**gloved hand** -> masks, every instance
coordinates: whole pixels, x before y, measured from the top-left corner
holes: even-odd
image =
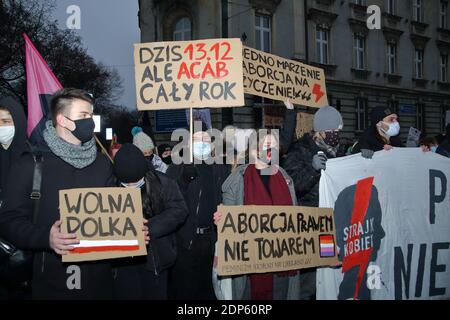
[[[369,149],[361,149],[362,158],[363,157],[367,159],[372,159],[374,154],[374,151]]]
[[[315,155],[314,156],[312,162],[312,167],[317,171],[325,170],[326,168],[326,163],[328,159],[324,153],[319,153]]]

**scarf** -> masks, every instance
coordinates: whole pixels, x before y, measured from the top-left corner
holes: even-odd
[[[68,142],[64,140],[58,136],[55,128],[50,120],[46,122],[46,128],[43,132],[43,136],[45,141],[50,149],[53,153],[64,161],[77,169],[81,169],[86,167],[90,165],[95,161],[97,154],[97,150],[96,145],[94,137],[89,141],[81,145],[75,145]]]
[[[249,165],[244,174],[244,205],[265,205],[284,206],[293,205],[292,199],[290,193],[286,180],[280,170],[278,170],[277,174],[269,176],[268,191],[264,184],[254,165]],[[250,275],[251,293],[252,300],[273,300],[273,277],[274,273],[267,273],[263,274],[256,274]],[[284,272],[279,274],[279,276],[291,275],[291,272]],[[295,270],[292,274],[296,274]]]

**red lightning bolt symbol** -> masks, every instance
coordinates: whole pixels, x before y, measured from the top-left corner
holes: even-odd
[[[374,177],[372,177],[358,181],[354,198],[354,202],[351,223],[351,225],[357,225],[363,222],[369,205]],[[345,257],[343,260],[342,272],[345,273],[354,267],[359,266],[359,269],[356,286],[354,294],[354,299],[357,298],[363,277],[368,265],[373,249],[373,247],[367,250],[362,250]],[[360,234],[347,238],[347,244],[360,239]]]
[[[321,91],[321,85],[317,84],[315,84],[312,91],[313,94],[317,96],[316,97],[315,101],[316,103],[323,97],[324,93],[325,92]]]

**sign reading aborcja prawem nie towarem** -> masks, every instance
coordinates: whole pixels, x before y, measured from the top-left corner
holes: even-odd
[[[143,216],[140,190],[128,188],[95,188],[91,189],[72,189],[59,191],[59,206],[62,223],[61,229],[63,233],[75,233],[80,244],[67,254],[62,256],[62,262],[88,261],[135,256],[146,255],[146,246],[143,231]]]
[[[275,272],[293,270],[322,266],[336,265],[338,264],[333,209],[317,208],[294,206],[219,206],[218,210],[222,216],[218,224],[218,264],[217,268],[219,276],[227,276],[243,274]]]
[[[137,98],[137,106],[139,110],[151,110],[172,109],[192,107],[223,107],[244,106],[244,100],[242,58],[242,44],[240,39],[206,39],[204,40],[161,42],[136,44],[134,50],[136,90]]]
[[[306,106],[319,108],[328,105],[328,99],[326,89],[325,75],[323,69],[304,64],[297,61],[287,59],[248,47],[243,47],[244,90],[246,94],[250,94],[281,101],[286,101],[288,98],[292,103]]]

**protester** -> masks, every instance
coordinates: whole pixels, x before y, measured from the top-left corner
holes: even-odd
[[[435,138],[433,137],[425,137],[420,140],[419,145],[423,152],[436,152],[438,147],[438,144]]]
[[[157,149],[162,161],[167,165],[170,166],[168,165],[172,164],[171,153],[172,149],[170,145],[168,144],[160,144]]]
[[[313,127],[314,131],[306,134],[291,146],[284,162],[284,167],[293,180],[298,201],[302,206],[319,207],[319,183],[321,175],[321,171],[326,169],[326,163],[329,158],[337,158],[346,154],[338,152],[340,136],[340,132],[343,128],[343,122],[341,114],[334,108],[329,105],[320,109],[315,113],[313,121]],[[315,299],[316,277],[316,268],[302,269],[300,273],[301,283],[301,293],[300,298],[306,300],[311,300]]]
[[[224,183],[222,187],[224,205],[273,205],[288,206],[297,204],[294,186],[290,177],[277,163],[272,163],[274,152],[279,146],[277,139],[273,135],[269,134],[261,140],[256,145],[252,145],[248,154],[247,164],[239,166],[234,170]],[[230,277],[219,277],[214,272],[214,288],[218,299],[222,300],[229,297],[234,300],[291,300],[298,299],[300,292],[298,271],[294,271],[274,273],[256,274],[236,276],[231,278],[231,287],[222,284],[230,280]],[[214,216],[216,224],[221,218],[221,214],[217,211]],[[258,150],[263,150],[259,154]]]
[[[211,156],[214,152],[210,138],[206,126],[203,122],[202,130],[193,133],[193,156],[197,161],[202,160],[201,164],[189,164],[171,165],[167,171],[168,176],[176,180],[180,188],[189,210],[188,218],[177,234],[178,252],[177,260],[171,272],[170,280],[170,299],[189,299],[210,300],[215,299],[211,276],[214,253],[214,246],[217,236],[212,219],[218,205],[222,202],[221,187],[229,173],[228,166],[216,164],[209,165],[202,161]]]
[[[74,234],[63,234],[60,230],[61,223],[59,211],[59,190],[65,189],[106,187],[114,185],[112,166],[110,162],[105,156],[98,153],[93,135],[94,128],[93,113],[93,100],[85,91],[76,89],[65,89],[56,93],[51,102],[51,112],[53,121],[48,121],[43,135],[50,151],[43,154],[41,195],[32,194],[36,197],[40,196],[36,224],[32,223],[32,201],[31,196],[35,163],[32,153],[25,153],[14,163],[5,188],[5,202],[0,215],[0,235],[21,249],[29,249],[35,251],[32,286],[32,296],[36,299],[105,299],[112,298],[112,271],[110,262],[106,261],[72,263],[79,267],[80,288],[70,290],[66,283],[72,274],[68,269],[69,265],[61,263],[61,255],[65,255],[79,242]]]
[[[0,210],[5,200],[5,193],[7,186],[7,176],[11,169],[13,164],[21,157],[21,155],[29,150],[26,140],[26,119],[22,107],[18,102],[8,96],[7,98],[0,99],[0,191]],[[0,255],[0,300],[15,297],[19,298],[22,294],[26,279],[28,275],[15,275],[9,274],[14,271],[6,266],[8,260],[2,260]],[[17,277],[17,281],[10,281]]]
[[[148,223],[150,242],[147,246],[147,256],[122,259],[117,260],[115,264],[114,289],[116,299],[143,299],[160,300],[167,299],[168,277],[168,270],[175,263],[177,251],[175,237],[175,232],[184,222],[188,213],[187,208],[176,182],[154,169],[149,169],[142,151],[132,144],[124,144],[116,155],[114,163],[114,172],[122,187],[135,188],[141,189],[143,214]]]
[[[143,131],[141,127],[133,127],[132,131],[133,139],[133,144],[139,148],[143,153],[150,167],[153,166],[155,170],[165,173],[168,167],[168,165],[162,161],[162,160],[155,152],[156,149],[152,139],[145,133]]]
[[[381,106],[376,106],[371,113],[371,126],[364,132],[357,145],[352,149],[353,155],[360,152],[364,158],[372,159],[374,152],[382,150],[390,151],[394,147],[404,147],[404,146],[399,137],[400,129],[400,125],[398,121],[398,117],[389,107]]]
[[[439,154],[450,158],[450,125],[449,123],[446,127],[446,133],[445,138],[439,146],[436,152]]]

